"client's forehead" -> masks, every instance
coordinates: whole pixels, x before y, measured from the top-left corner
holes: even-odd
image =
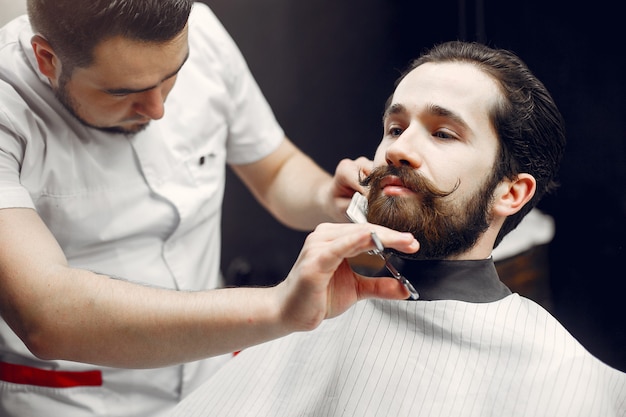
[[[400,104],[410,111],[416,111],[425,106],[436,106],[463,114],[468,110],[487,112],[500,99],[501,95],[496,81],[473,64],[457,62],[447,62],[443,63],[427,63],[419,66],[406,75],[398,85],[391,100],[390,105]]]
[[[411,115],[416,116],[428,113],[456,118],[473,130],[481,130],[488,126],[491,131],[491,124],[489,119],[490,111],[501,98],[501,93],[495,80],[472,64],[455,62],[429,63],[418,66],[406,75],[398,85],[391,100],[387,113],[399,108]]]

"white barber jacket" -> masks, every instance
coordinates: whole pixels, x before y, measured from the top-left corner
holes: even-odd
[[[0,208],[27,207],[36,209],[61,246],[71,266],[161,287],[183,290],[209,289],[219,286],[220,227],[226,163],[241,164],[257,161],[276,149],[284,135],[234,43],[208,7],[197,2],[190,18],[190,54],[166,103],[164,119],[152,122],[145,131],[133,136],[113,135],[87,128],[74,119],[55,98],[46,79],[39,74],[30,45],[32,33],[26,16],[16,19],[0,30]],[[61,361],[43,361],[34,357],[4,322],[0,319],[0,416],[157,416],[164,413],[226,360],[221,358],[155,370],[119,370]]]

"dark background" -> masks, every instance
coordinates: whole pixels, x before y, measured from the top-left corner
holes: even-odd
[[[555,1],[440,0],[436,2],[397,0],[314,0],[310,1],[276,0],[204,0],[210,5],[239,45],[251,69],[290,139],[331,173],[341,158],[372,157],[381,135],[382,108],[398,75],[421,51],[436,42],[456,39],[476,40],[515,51],[551,91],[567,122],[568,146],[561,172],[561,187],[557,193],[544,199],[538,208],[554,217],[557,232],[549,247],[550,279],[554,315],[599,359],[626,372],[626,325],[623,258],[626,227],[626,93],[623,25],[615,3],[604,0],[582,3]],[[224,211],[223,271],[230,284],[270,285],[286,276],[301,247],[305,234],[284,228],[260,208],[235,177],[229,174]]]

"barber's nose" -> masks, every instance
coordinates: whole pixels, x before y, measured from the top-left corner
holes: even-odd
[[[164,107],[165,97],[160,88],[156,88],[142,92],[135,106],[138,113],[153,120],[158,120],[164,116]]]
[[[418,141],[414,132],[412,133],[407,130],[403,132],[400,136],[389,145],[385,153],[385,158],[388,165],[399,166],[405,165],[416,169],[419,168],[422,163],[421,155],[418,151]]]

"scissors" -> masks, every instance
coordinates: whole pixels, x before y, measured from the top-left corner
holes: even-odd
[[[391,254],[384,254],[384,247],[380,239],[375,232],[371,232],[371,236],[376,248],[368,253],[379,256],[385,263],[385,266],[392,276],[401,282],[410,293],[410,299],[415,300],[419,299],[419,294],[412,285],[409,280],[400,273],[389,261]],[[346,212],[347,217],[354,223],[367,223],[366,213],[367,209],[367,200],[363,195],[358,192],[354,192],[352,199]]]
[[[391,273],[394,278],[401,282],[410,293],[410,299],[415,300],[419,299],[419,294],[407,278],[402,275],[389,261],[391,254],[384,254],[384,247],[380,239],[375,232],[371,232],[371,237],[377,249],[372,250],[371,253],[378,256],[383,260],[384,260],[386,269]]]

